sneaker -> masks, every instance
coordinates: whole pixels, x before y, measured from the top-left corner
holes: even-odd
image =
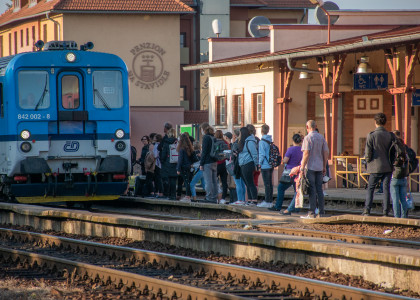
[[[253,201],[248,201],[248,203],[247,201],[245,205],[250,206],[256,206],[256,203],[252,202]]]
[[[191,199],[187,197],[184,197],[178,201],[183,202],[188,202],[186,203],[191,202]]]
[[[264,201],[260,202],[262,203],[257,204],[257,207],[265,208],[269,208],[272,207],[272,203],[271,203]]]
[[[299,218],[306,219],[314,219],[315,217],[316,216],[312,213],[308,213],[306,216],[302,216]]]
[[[238,201],[240,200],[237,201],[231,204],[234,205],[245,205],[245,201]]]
[[[364,209],[362,215],[363,216],[370,216],[370,211],[366,209]]]
[[[282,215],[291,215],[291,212],[290,212],[286,210],[280,213]]]
[[[225,199],[221,199],[220,201],[219,199],[219,204],[226,204],[226,200]]]

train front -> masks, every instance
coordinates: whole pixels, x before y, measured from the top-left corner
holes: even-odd
[[[17,141],[11,148],[10,159],[11,163],[7,177],[10,181],[8,193],[23,203],[38,203],[43,202],[109,200],[117,199],[127,188],[127,181],[130,168],[129,113],[127,69],[123,61],[115,55],[79,50],[74,42],[48,42],[42,51],[23,54],[15,58],[12,75],[16,89],[16,127]],[[82,49],[90,48],[91,44],[85,44]]]

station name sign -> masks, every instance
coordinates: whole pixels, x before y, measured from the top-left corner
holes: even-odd
[[[420,106],[420,89],[415,89],[417,90],[413,91],[412,96],[412,105],[415,106]]]
[[[361,74],[354,74],[353,77],[354,84],[353,87],[354,90],[376,90],[387,89],[388,87],[388,74],[386,73],[363,73]]]

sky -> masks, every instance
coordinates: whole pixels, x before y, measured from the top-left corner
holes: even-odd
[[[378,8],[387,9],[420,9],[420,0],[332,0],[342,9],[380,9]],[[11,3],[11,0],[0,0],[0,12],[3,13],[7,8],[5,3]]]

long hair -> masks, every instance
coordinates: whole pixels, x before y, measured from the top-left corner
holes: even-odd
[[[238,148],[239,148],[239,152],[242,152],[244,148],[245,144],[245,140],[251,135],[249,129],[246,127],[242,127],[240,130],[240,138]]]
[[[204,132],[204,134],[208,134],[212,135],[214,134],[214,130],[213,127],[211,127],[209,123],[202,123],[200,126]]]
[[[187,152],[187,156],[191,156],[194,150],[191,142],[187,133],[183,133],[180,137],[180,139],[177,146],[177,150],[178,152],[182,149]]]
[[[218,139],[223,139],[223,132],[220,130],[216,130],[215,134],[214,135],[215,138]]]

